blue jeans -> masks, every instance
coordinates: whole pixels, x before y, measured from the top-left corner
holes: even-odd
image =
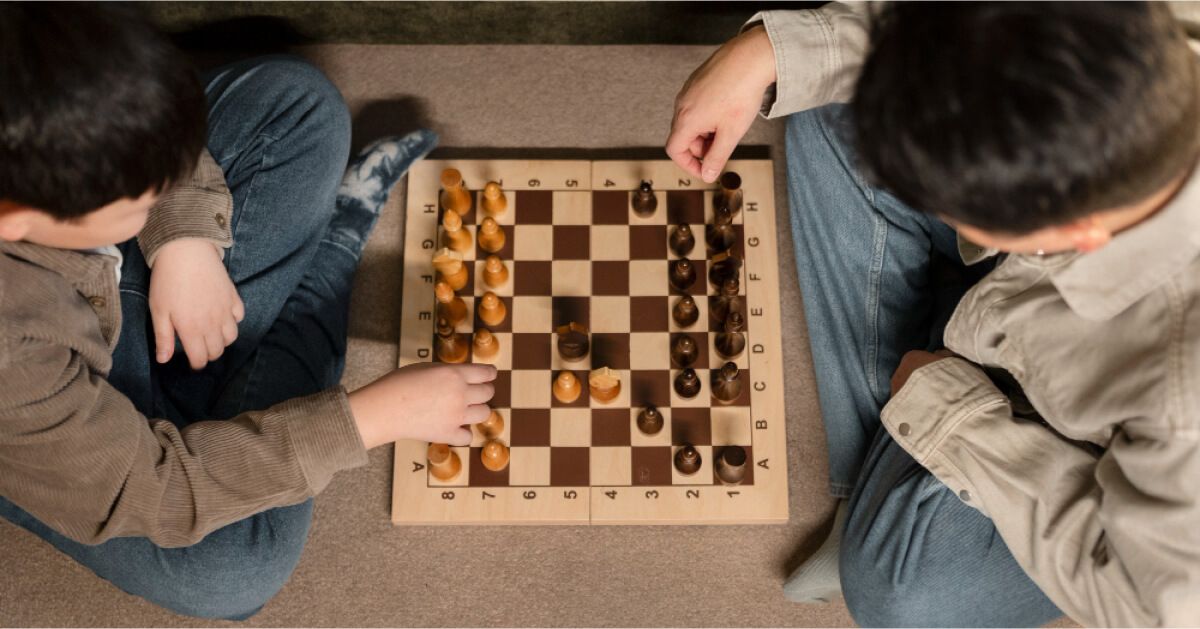
[[[221,358],[199,372],[192,372],[179,345],[173,360],[164,366],[154,362],[154,339],[147,301],[150,272],[135,241],[119,246],[124,256],[120,285],[123,325],[109,380],[147,416],[166,418],[181,427],[201,419],[223,419],[336,385],[344,364],[349,294],[361,244],[356,249],[324,237],[334,213],[336,192],[348,160],[351,121],[339,92],[317,69],[297,59],[269,58],[237,63],[203,78],[209,105],[208,149],[223,169],[235,203],[232,218],[233,245],[226,253],[224,262],[246,306],[238,337]],[[67,539],[0,497],[0,515],[29,530],[119,588],[181,614],[210,618],[244,619],[255,613],[283,586],[299,561],[312,516],[312,501],[266,511],[216,530],[189,548],[161,548],[144,538],[117,538],[92,547]]]
[[[1062,615],[1016,563],[988,517],[967,506],[893,441],[881,424],[880,412],[890,395],[890,378],[906,350],[941,348],[943,328],[965,290],[991,268],[987,265],[965,268],[957,251],[955,232],[946,224],[915,210],[865,181],[856,167],[849,107],[836,105],[790,116],[786,127],[791,219],[799,275],[828,446],[832,494],[849,499],[840,562],[844,598],[857,623],[866,626],[1036,626]]]

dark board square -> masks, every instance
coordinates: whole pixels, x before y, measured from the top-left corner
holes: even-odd
[[[671,380],[671,373],[667,370],[636,370],[631,372],[630,381],[630,403],[635,408],[640,408],[649,405],[666,408],[670,405]]]
[[[515,447],[522,446],[544,447],[550,445],[550,409],[513,409],[510,413],[510,435],[511,445]]]
[[[704,214],[703,191],[689,191],[667,191],[667,200],[668,222],[672,224],[685,223],[695,225],[704,224]]]
[[[750,406],[750,393],[751,385],[749,368],[740,370],[738,379],[741,383],[741,389],[738,397],[730,403],[723,403],[718,401],[715,397],[711,398],[712,404],[715,406],[721,405],[728,406]],[[717,368],[714,368],[711,373],[714,376],[717,372]],[[712,387],[710,382],[708,388],[711,396]]]
[[[496,379],[493,383],[494,385],[494,396],[488,405],[493,408],[509,408],[511,403],[511,372],[507,370],[499,370]]]
[[[498,296],[506,309],[506,317],[497,325],[491,326],[484,323],[479,316],[479,298],[476,297],[474,311],[474,329],[478,330],[482,328],[486,328],[493,332],[512,332],[513,301],[511,297]]]
[[[746,462],[745,475],[740,485],[754,485],[754,469],[757,464],[753,457],[752,447],[748,444],[742,444],[746,452]],[[713,470],[713,482],[717,485],[725,485],[716,474],[716,468],[715,461],[722,455],[724,450],[727,446],[717,446],[713,448],[714,464],[711,466]]]
[[[476,208],[478,204],[477,196],[482,192],[472,190],[470,196],[470,207],[467,212],[461,214],[462,221],[464,225],[469,225],[474,223],[476,215]],[[439,200],[437,218],[437,225],[441,225],[444,212],[440,200],[442,191],[439,187]],[[466,184],[469,190],[471,184]],[[485,184],[487,182],[479,182]]]
[[[630,313],[631,331],[636,332],[662,332],[668,330],[671,304],[666,296],[633,296],[630,303]]]
[[[620,191],[602,190],[593,192],[592,205],[592,224],[601,225],[628,224],[631,209],[629,191]]]
[[[551,224],[553,220],[553,193],[549,191],[516,191],[515,196],[515,223],[520,224]]]
[[[583,260],[590,259],[590,226],[568,225],[555,225],[553,229],[553,259],[558,260]]]
[[[710,408],[671,408],[671,429],[673,445],[711,445],[711,429]]]
[[[708,335],[703,333],[673,333],[670,339],[671,344],[670,347],[674,347],[675,342],[678,337],[686,336],[691,338],[698,349],[696,361],[686,367],[697,369],[704,369],[708,368],[709,362],[709,346]],[[673,368],[683,368],[686,366],[674,364],[671,360]]]
[[[591,364],[593,369],[608,367],[615,370],[625,370],[630,368],[630,338],[628,333],[592,333],[591,338]]]
[[[569,403],[561,402],[558,398],[553,395],[553,387],[555,379],[562,371],[547,372],[546,386],[551,388],[551,405],[555,408],[586,408],[589,406],[590,398],[588,383],[588,372],[580,370],[571,370],[580,382],[580,395],[573,401]]]
[[[592,261],[592,291],[593,295],[610,296],[623,296],[629,294],[629,261]]]
[[[593,409],[592,414],[592,425],[591,430],[592,446],[629,446],[631,442],[630,413],[628,409]]]
[[[514,285],[514,294],[520,296],[547,296],[552,294],[552,263],[548,261],[513,261],[510,272]]]
[[[633,225],[629,228],[630,246],[630,258],[637,260],[650,260],[667,259],[667,227],[662,225]]]
[[[672,448],[666,446],[656,447],[631,447],[631,483],[636,486],[672,485]]]
[[[468,484],[473,487],[488,487],[509,486],[509,466],[497,472],[492,471],[483,466],[481,458],[481,447],[470,447],[469,475]]]
[[[584,325],[590,329],[590,297],[583,297],[554,296],[551,301],[552,305],[552,324],[556,331],[558,327],[574,322]]]
[[[500,225],[500,227],[505,233],[505,241],[503,246],[496,254],[503,260],[512,260],[514,256],[515,238],[513,225]],[[493,253],[484,250],[479,244],[478,239],[479,230],[477,228],[476,233],[476,258],[482,260]]]
[[[733,226],[736,236],[734,243],[730,250],[735,255],[742,259],[745,259],[745,246],[744,225],[737,224]],[[706,245],[707,257],[711,258],[714,254],[719,253]],[[706,231],[710,226],[706,226]]]
[[[586,447],[552,447],[550,451],[550,485],[555,486],[585,487],[590,485],[590,450]]]
[[[707,260],[701,259],[693,259],[689,258],[696,272],[696,279],[688,288],[686,293],[696,296],[703,296],[707,294],[707,288],[709,284],[707,277]],[[677,289],[670,283],[670,275],[671,261],[665,261],[663,264],[667,265],[667,285],[665,288],[673,295],[685,294]]]
[[[551,365],[551,345],[552,333],[513,333],[512,338],[512,363],[514,369],[549,369]]]

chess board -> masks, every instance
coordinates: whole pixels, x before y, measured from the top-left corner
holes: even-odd
[[[484,253],[474,235],[484,213],[476,210],[486,181],[501,183],[509,209],[497,218],[507,236],[499,255],[510,268],[507,283],[493,290],[507,306],[508,317],[492,330],[502,349],[488,361],[500,370],[492,406],[506,421],[499,439],[511,448],[509,466],[497,473],[482,466],[479,451],[486,439],[476,430],[472,445],[455,449],[462,461],[462,473],[447,482],[429,474],[425,443],[404,441],[396,443],[392,516],[394,524],[701,524],[785,522],[788,509],[776,226],[772,165],[769,160],[731,161],[726,168],[741,175],[745,203],[734,219],[739,238],[732,251],[743,258],[740,289],[745,300],[747,348],[736,360],[743,380],[742,395],[731,404],[719,404],[709,395],[711,371],[726,362],[714,352],[715,327],[707,318],[708,299],[716,290],[708,280],[703,226],[711,221],[715,185],[696,180],[669,161],[546,161],[453,159],[418,162],[409,175],[399,365],[436,360],[433,252],[441,247],[440,173],[447,167],[460,170],[474,202],[462,219],[475,244],[464,256],[472,277],[459,292],[471,313],[457,330],[468,334],[481,325],[473,305],[487,289],[482,280]],[[677,256],[668,248],[669,225],[689,223],[698,240],[691,255],[698,277],[690,289],[701,312],[698,322],[681,330],[669,313],[679,294],[668,282],[668,262]],[[675,394],[669,344],[676,334],[692,335],[701,351],[695,367],[702,380],[701,394],[688,400]],[[572,321],[589,327],[592,353],[580,363],[565,363],[556,352],[554,328]],[[714,458],[728,445],[744,446],[748,456],[746,477],[739,485],[725,485],[714,475]],[[619,396],[606,404],[587,394],[587,370],[603,366],[614,369],[623,381]],[[586,389],[576,402],[564,405],[551,395],[552,378],[562,369],[574,369]],[[631,211],[631,195],[643,179],[653,182],[658,210],[646,219]],[[699,473],[682,476],[672,464],[673,453],[685,443],[695,446],[703,458]],[[635,417],[646,404],[655,404],[665,419],[664,429],[650,437],[638,430]]]

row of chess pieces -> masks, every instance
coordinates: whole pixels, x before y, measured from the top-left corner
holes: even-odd
[[[442,209],[443,247],[435,253],[437,315],[435,349],[438,360],[447,363],[465,362],[471,350],[478,359],[487,360],[499,353],[499,339],[485,326],[477,329],[469,343],[455,328],[468,317],[466,304],[457,294],[468,282],[468,271],[462,254],[474,245],[470,231],[463,229],[462,215],[470,211],[472,197],[457,169],[447,169],[442,172],[440,202]],[[728,361],[713,373],[712,398],[720,404],[730,404],[742,395],[740,370],[732,360],[743,352],[746,344],[744,304],[739,294],[741,260],[731,252],[737,237],[732,221],[743,203],[739,175],[729,172],[720,177],[721,189],[714,197],[714,223],[706,226],[706,242],[713,255],[708,279],[720,289],[710,306],[710,317],[723,327],[714,340],[715,350]],[[505,247],[505,234],[495,219],[507,210],[507,200],[499,183],[489,181],[484,187],[480,208],[484,216],[478,235],[479,247],[488,253],[481,278],[490,290],[502,285],[508,280],[508,268],[496,254]],[[683,295],[672,308],[672,318],[684,330],[696,324],[700,311],[688,291],[697,279],[695,269],[688,258],[696,244],[690,226],[684,223],[672,227],[669,246],[680,258],[671,261],[668,281]],[[677,335],[671,345],[670,362],[681,370],[672,383],[677,394],[684,398],[695,398],[703,387],[693,366],[700,352],[692,336]],[[481,450],[481,463],[490,471],[501,471],[508,465],[509,448],[498,438],[503,429],[503,418],[493,410],[488,420],[477,426],[487,440]],[[582,361],[590,353],[590,340],[587,327],[575,321],[556,329],[558,354],[567,363]],[[588,390],[592,400],[608,404],[621,393],[620,375],[605,365],[588,372]],[[431,475],[446,482],[461,472],[461,460],[446,444],[430,444],[428,453]],[[745,451],[736,445],[725,448],[715,467],[723,482],[735,484],[744,476]],[[583,388],[573,370],[562,370],[553,380],[551,393],[560,403],[571,404],[579,399]],[[507,316],[506,306],[493,291],[486,290],[478,302],[478,317],[487,327],[499,326]],[[641,217],[650,217],[657,209],[657,198],[649,182],[643,181],[631,199],[631,209]],[[681,474],[692,475],[701,468],[700,453],[689,444],[677,452],[673,463]],[[652,436],[662,430],[662,415],[650,404],[640,411],[636,424],[642,433]]]

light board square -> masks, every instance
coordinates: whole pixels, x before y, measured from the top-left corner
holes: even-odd
[[[592,260],[609,260],[622,261],[630,258],[630,244],[629,227],[622,225],[599,225],[590,227],[590,247]]]
[[[587,447],[591,446],[591,411],[586,408],[551,408],[551,446],[564,446]],[[581,395],[587,395],[586,390]],[[586,383],[582,383],[586,387]]]
[[[667,277],[668,266],[663,260],[630,260],[630,294],[638,296],[655,296],[665,294],[669,285]]]
[[[585,297],[591,295],[591,263],[586,260],[556,260],[552,263],[552,288],[554,296],[574,296]]]
[[[551,391],[546,376],[546,370],[513,370],[511,378],[511,408],[535,409],[550,407]]]
[[[515,225],[513,229],[515,234],[514,249],[514,260],[552,260],[553,240],[553,227],[549,225]]]
[[[510,486],[547,486],[550,482],[550,447],[512,447],[510,451]]]
[[[557,225],[591,225],[591,191],[553,191],[553,223]]]
[[[595,486],[629,486],[631,476],[631,449],[626,447],[592,447],[591,452],[590,469],[591,483]]]

